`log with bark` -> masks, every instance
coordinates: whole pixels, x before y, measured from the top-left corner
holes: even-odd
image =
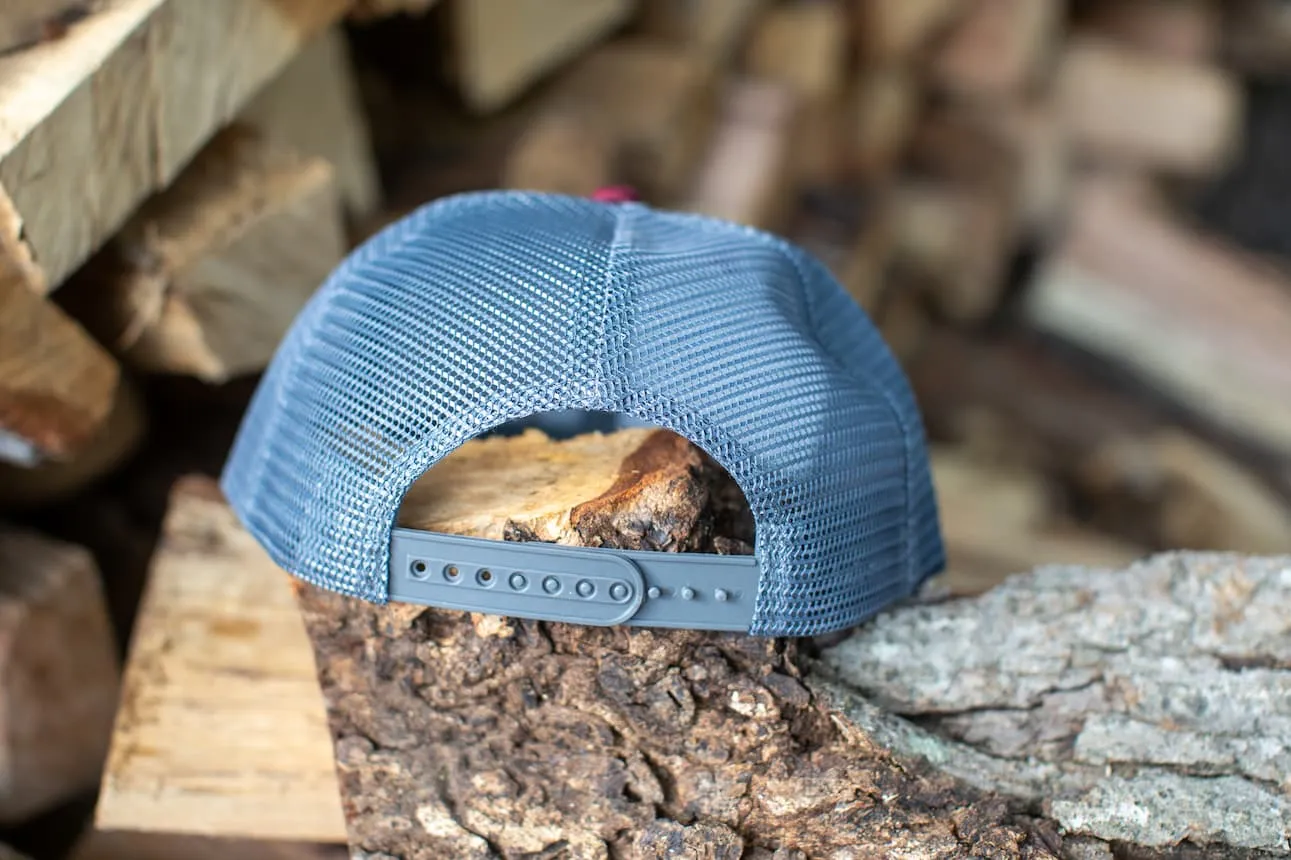
[[[1126,571],[1062,567],[1022,576],[978,599],[898,607],[837,645],[722,634],[550,624],[404,605],[376,606],[287,580],[239,525],[207,480],[188,480],[177,488],[126,682],[126,698],[98,811],[101,826],[131,804],[136,828],[157,831],[172,826],[185,780],[189,821],[230,839],[294,808],[293,834],[349,840],[353,857],[958,857],[1112,857],[1163,857],[1197,848],[1216,858],[1285,854],[1286,804],[1267,776],[1281,766],[1288,742],[1281,700],[1257,697],[1287,684],[1288,560],[1179,555],[1159,557]],[[644,429],[553,442],[536,433],[470,442],[429,472],[406,499],[398,520],[407,525],[500,538],[657,549],[748,551],[752,525],[737,489],[702,453],[668,432]],[[334,742],[346,827],[300,809],[298,773],[333,765],[326,739],[282,726],[292,714],[318,713],[317,689],[303,681],[264,702],[266,665],[308,664],[312,642]],[[1178,710],[1228,694],[1240,704],[1216,727]],[[258,773],[228,766],[251,742],[261,759]],[[178,756],[205,764],[177,780],[166,769]],[[292,590],[303,612],[309,640],[290,626]],[[1153,619],[1155,639],[1132,635],[1144,618]],[[273,647],[264,636],[269,610],[276,619]],[[1173,791],[1177,810],[1163,808],[1162,791]],[[210,796],[219,791],[222,812],[210,816]],[[1197,674],[1171,672],[1175,660],[1185,661]],[[1010,759],[1010,743],[1032,756]],[[909,671],[885,672],[898,659]],[[183,751],[204,737],[201,753]]]
[[[107,4],[73,27],[65,37],[0,57],[0,241],[0,270],[17,272],[30,290],[41,293],[54,289],[120,228],[132,211],[147,197],[168,185],[214,132],[289,62],[309,39],[342,16],[348,0],[321,0],[307,3],[270,0],[237,0],[232,6],[176,0],[123,0]]]
[[[249,128],[235,125],[218,134],[170,188],[148,201],[101,253],[61,291],[60,300],[130,364],[144,372],[192,375],[209,383],[264,369],[295,314],[343,256],[347,247],[334,171],[324,159],[304,156]]]
[[[94,787],[107,750],[118,691],[117,653],[97,568],[90,554],[80,547],[52,540],[33,532],[7,527],[0,529],[0,824],[14,825]]]

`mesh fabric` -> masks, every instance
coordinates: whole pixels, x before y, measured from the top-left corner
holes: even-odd
[[[351,255],[316,293],[286,336],[254,397],[225,470],[223,488],[238,515],[280,566],[315,585],[373,601],[386,601],[390,530],[403,495],[415,479],[458,445],[507,421],[564,408],[616,412],[671,429],[708,451],[738,482],[753,511],[760,578],[752,629],[755,635],[809,635],[856,624],[908,593],[943,565],[943,550],[920,417],[905,377],[874,326],[819,263],[789,243],[755,230],[693,215],[530,192],[481,192],[436,201],[382,231]]]

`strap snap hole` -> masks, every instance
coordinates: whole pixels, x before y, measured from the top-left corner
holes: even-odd
[[[454,565],[446,565],[443,572],[445,578],[451,581],[456,581],[460,575],[459,569]]]

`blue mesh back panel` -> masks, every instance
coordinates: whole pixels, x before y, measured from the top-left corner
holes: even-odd
[[[257,390],[225,471],[223,485],[234,509],[279,565],[313,584],[374,601],[386,601],[390,530],[405,491],[422,473],[462,443],[504,422],[551,410],[580,409],[622,413],[678,432],[709,452],[740,485],[754,513],[760,578],[752,634],[807,635],[853,625],[909,592],[943,565],[943,550],[920,416],[904,375],[871,323],[819,263],[788,243],[758,231],[698,216],[528,192],[481,192],[437,200],[373,237],[336,270],[298,317]]]

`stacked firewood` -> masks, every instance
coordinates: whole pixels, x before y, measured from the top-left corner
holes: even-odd
[[[344,838],[308,641],[281,584],[232,595],[228,569],[253,551],[237,545],[226,560],[183,544],[160,556],[136,626],[137,591],[105,575],[118,545],[76,545],[85,519],[116,522],[123,499],[168,478],[196,442],[171,426],[189,407],[152,396],[160,380],[233,419],[301,305],[356,241],[417,205],[452,191],[499,186],[586,195],[602,185],[631,184],[647,203],[730,219],[783,234],[818,254],[878,325],[909,372],[926,417],[950,557],[949,589],[974,593],[1040,563],[1120,565],[1159,548],[1291,552],[1291,277],[1284,262],[1242,247],[1196,214],[1195,201],[1245,163],[1250,84],[1291,74],[1291,15],[1275,0],[394,0],[7,0],[0,8],[0,518],[0,729],[0,829],[26,823],[103,785],[100,815],[115,830],[152,832],[154,842],[91,830],[77,849],[79,857],[197,856],[205,836],[336,842]],[[268,691],[256,705],[232,705],[220,677],[256,673]],[[245,842],[237,856],[307,856],[313,848]],[[125,696],[119,689],[121,643],[133,636]],[[130,537],[149,556],[158,525]],[[203,469],[214,472],[225,449],[215,443]],[[115,719],[114,770],[103,769]],[[180,507],[169,528],[185,533]]]

